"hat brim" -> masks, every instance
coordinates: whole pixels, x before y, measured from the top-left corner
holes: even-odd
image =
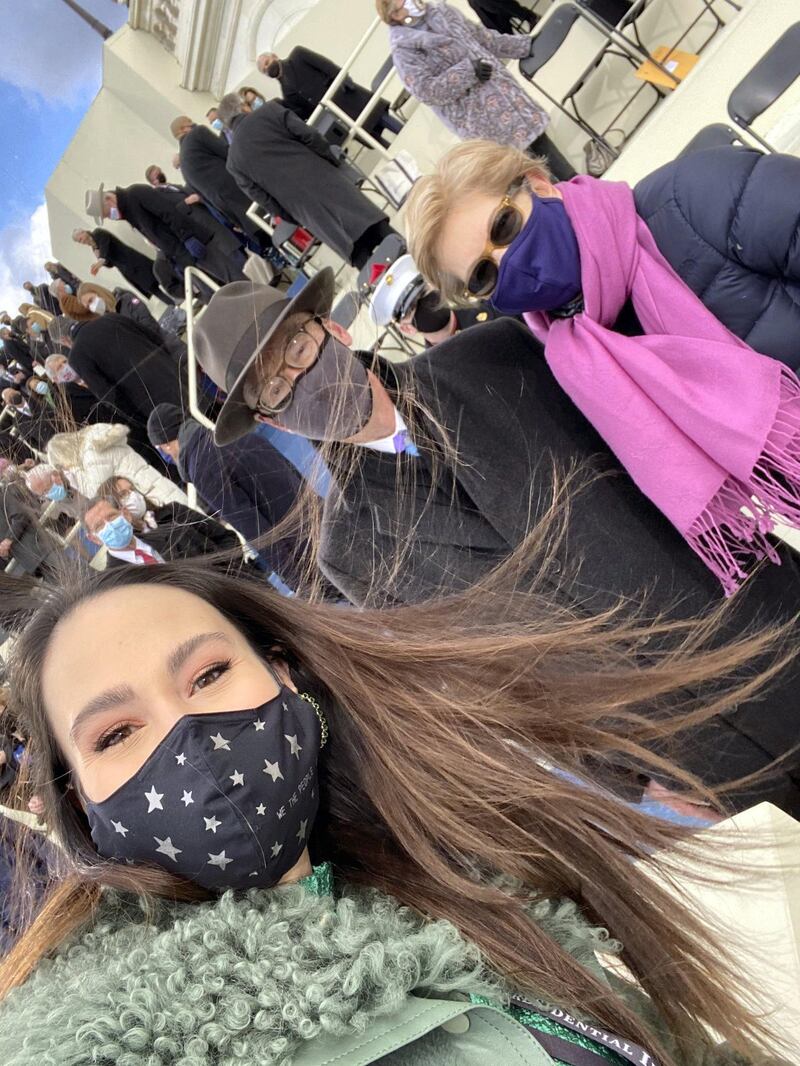
[[[103,208],[103,203],[104,183],[100,183],[97,192],[99,208],[99,213],[93,213],[87,208],[86,214],[101,227],[104,225]]]
[[[271,325],[265,335],[259,338],[258,344],[231,388],[219,413],[214,430],[214,442],[219,446],[230,444],[244,436],[255,428],[254,412],[244,401],[244,388],[247,377],[259,354],[288,316],[298,313],[309,313],[313,315],[327,315],[331,309],[335,292],[333,268],[327,267],[317,273],[286,306]]]

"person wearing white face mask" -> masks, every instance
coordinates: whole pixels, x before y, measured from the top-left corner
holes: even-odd
[[[545,133],[551,119],[547,113],[506,70],[503,61],[509,59],[523,60],[531,54],[532,46],[529,36],[502,34],[470,21],[458,9],[444,2],[428,3],[423,0],[376,0],[377,13],[390,28],[389,37],[394,65],[407,91],[432,109],[447,127],[464,140],[484,138],[525,150],[536,156],[546,156],[551,173],[560,180],[572,178],[577,173]]]
[[[113,291],[95,282],[83,282],[78,288],[77,299],[84,309],[91,315],[99,317],[108,313],[116,313],[134,321],[139,325],[157,335],[163,335],[157,321],[150,312],[146,304],[136,293],[122,287],[116,287]]]

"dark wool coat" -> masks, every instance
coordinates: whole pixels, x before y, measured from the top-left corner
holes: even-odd
[[[257,237],[263,232],[246,214],[251,201],[241,190],[227,168],[228,143],[205,126],[196,125],[180,140],[180,156],[181,172],[188,185],[199,194],[218,211],[251,237]]]
[[[125,422],[131,429],[129,443],[150,462],[161,470],[164,464],[148,441],[146,430],[147,418],[158,403],[164,402],[182,406],[186,395],[185,366],[165,347],[162,337],[128,318],[111,312],[78,327],[69,356],[69,364],[77,373],[97,400],[113,407],[116,413],[115,421]]]
[[[301,477],[292,465],[263,437],[252,433],[241,441],[222,448],[215,446],[211,432],[192,419],[187,419],[179,433],[179,470],[184,481],[193,483],[207,510],[227,522],[256,547],[264,563],[281,576],[286,583],[295,588],[297,579],[296,561],[300,548],[297,541],[288,538],[263,547],[257,542],[285,516],[294,504],[301,487]]]
[[[573,497],[565,537],[545,562],[530,560],[544,592],[561,604],[580,611],[602,610],[622,599],[639,606],[649,589],[648,613],[665,612],[674,617],[692,617],[721,602],[720,584],[666,519],[618,467],[603,441],[562,391],[545,363],[541,346],[523,326],[508,318],[465,331],[405,364],[378,363],[389,388],[410,390],[447,430],[460,458],[453,476],[451,464],[424,447],[418,459],[345,446],[332,472],[344,489],[326,499],[319,565],[326,577],[355,603],[412,602],[474,583],[512,551],[547,510],[552,497],[554,463],[562,473],[581,463],[588,472],[605,473]],[[681,760],[709,783],[725,781],[762,766],[800,740],[797,716],[785,712],[797,702],[800,663],[784,671],[778,683],[760,699],[742,705],[722,723],[694,731]],[[749,580],[733,603],[725,634],[740,633],[744,625],[789,618],[800,608],[800,569],[791,550],[781,548],[782,566],[766,566]],[[745,801],[766,797],[800,815],[800,759],[793,757],[782,771],[746,791]],[[421,415],[411,434],[417,441],[436,433]],[[392,572],[400,552],[400,573]]]
[[[106,230],[98,227],[91,232],[92,239],[100,256],[108,266],[116,268],[134,288],[147,297],[159,295],[159,286],[153,274],[153,260]]]
[[[739,337],[761,353],[772,356],[796,370],[800,368],[800,159],[793,156],[763,153],[731,145],[695,152],[665,165],[638,183],[634,191],[637,210],[651,231],[662,254],[712,313]]]
[[[274,99],[252,113],[236,116],[233,120],[233,139],[229,149],[227,166],[244,193],[272,215],[293,220],[306,228],[349,263],[354,244],[367,229],[385,220],[387,216],[359,191],[349,178],[342,173],[326,139]]]
[[[168,258],[182,268],[192,265],[196,261],[183,242],[194,238],[207,247],[213,241],[218,251],[228,255],[239,251],[239,242],[235,235],[218,222],[201,205],[185,205],[185,193],[165,188],[157,189],[145,184],[137,184],[124,189],[116,188],[117,200],[123,219],[140,232],[156,247],[162,250]]]
[[[2,349],[0,349],[0,356],[2,356],[2,362],[7,365],[12,361],[16,361],[26,372],[29,375],[33,374],[33,355],[27,342],[19,336],[13,336],[3,341]]]
[[[0,541],[9,538],[12,542],[10,558],[16,561],[17,567],[27,573],[34,573],[50,560],[55,561],[54,557],[57,551],[56,545],[47,532],[40,527],[36,517],[38,509],[38,502],[23,485],[11,484],[0,487]]]
[[[282,62],[279,80],[284,105],[304,121],[308,121],[319,102],[340,72],[340,68],[326,57],[302,46],[296,46]],[[333,102],[352,118],[357,118],[372,97],[371,90],[359,85],[347,76],[333,97]],[[381,131],[381,120],[388,110],[389,102],[381,99],[372,110],[365,125],[365,130],[377,139]]]

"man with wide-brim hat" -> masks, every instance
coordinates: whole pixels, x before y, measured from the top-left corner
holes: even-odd
[[[137,230],[155,247],[161,251],[170,264],[172,270],[181,273],[187,267],[197,265],[222,285],[244,278],[242,270],[245,260],[239,237],[212,216],[206,208],[184,192],[168,185],[154,187],[141,183],[106,191],[102,183],[97,189],[85,191],[85,207],[87,214],[101,226],[106,218],[124,221]]]
[[[101,182],[96,190],[87,190],[85,194],[85,209],[87,214],[95,221],[98,226],[103,226],[111,204],[106,205],[104,195],[104,183]]]
[[[216,423],[215,440],[218,445],[228,444],[254,429],[258,422],[267,422],[314,440],[348,439],[362,432],[372,418],[373,401],[367,371],[347,347],[349,334],[328,318],[334,295],[334,272],[329,267],[315,275],[293,299],[288,299],[271,287],[250,282],[233,284],[216,291],[196,328],[194,339],[198,360],[207,374],[227,396]]]

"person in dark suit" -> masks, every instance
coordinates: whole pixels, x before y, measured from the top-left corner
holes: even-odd
[[[219,106],[220,116],[233,133],[233,140],[229,149],[227,167],[244,193],[271,215],[294,221],[304,227],[346,261],[361,269],[379,243],[394,232],[385,213],[366,197],[341,168],[342,156],[322,136],[276,100],[269,101],[253,112],[236,93],[225,95]]]
[[[17,568],[27,574],[40,574],[57,553],[57,545],[40,526],[37,518],[38,502],[22,483],[0,485],[0,559],[3,565],[13,560]]]
[[[284,60],[274,53],[262,53],[257,60],[258,69],[263,75],[278,80],[283,104],[303,120],[307,121],[340,72],[340,68],[326,57],[302,46],[296,46]],[[357,84],[347,75],[333,97],[333,102],[352,119],[358,118],[372,97],[372,91]],[[389,102],[380,98],[370,113],[364,126],[367,133],[386,144],[383,134],[388,131],[396,135],[402,127],[401,121],[389,114]]]
[[[68,359],[71,368],[85,384],[96,400],[114,408],[116,416],[113,420],[125,422],[130,428],[129,442],[142,457],[159,469],[163,469],[163,460],[148,442],[146,430],[147,420],[156,403],[165,400],[182,406],[186,396],[185,364],[166,348],[162,337],[130,319],[111,311],[91,321],[77,324],[73,327]]]
[[[171,124],[171,133],[178,140],[181,172],[188,186],[258,245],[262,244],[266,234],[247,214],[251,201],[241,190],[227,168],[228,148],[227,142],[206,127],[194,123],[186,116],[178,116]]]
[[[216,446],[210,431],[172,404],[158,404],[151,415],[147,426],[151,442],[168,454],[177,464],[183,481],[194,485],[207,510],[230,524],[257,550],[264,570],[274,572],[290,588],[296,588],[301,569],[300,561],[306,545],[296,537],[289,536],[268,545],[258,543],[291,511],[301,490],[302,479],[288,461],[264,438],[254,437],[243,446],[220,448]]]
[[[154,273],[154,261],[104,229],[99,227],[90,232],[85,229],[75,229],[71,238],[76,242],[91,247],[96,257],[96,261],[89,269],[93,277],[104,267],[116,268],[129,284],[145,297],[157,297],[167,303],[173,303],[172,298],[161,289]]]
[[[148,501],[124,478],[112,478],[100,488],[98,498],[90,503],[83,520],[89,538],[94,544],[107,546],[110,565],[150,565],[218,553],[229,554],[232,562],[241,562],[240,541],[234,533],[202,513],[179,503],[147,507]],[[112,525],[117,534],[106,535],[103,528]],[[129,531],[126,540],[118,530]],[[117,502],[117,495],[124,497],[124,503]]]
[[[2,339],[3,361],[6,366],[16,363],[28,376],[33,372],[33,354],[24,336],[11,326],[4,324],[0,329],[0,341]]]
[[[118,187],[112,192],[103,189],[86,191],[86,212],[101,225],[106,218],[126,221],[163,252],[174,267],[182,271],[187,266],[197,265],[222,284],[243,279],[242,268],[245,258],[236,235],[218,222],[200,204],[188,203],[183,192],[164,187],[156,188],[143,184],[135,184],[126,188]]]
[[[59,279],[76,291],[81,282],[77,276],[59,262],[53,261],[46,261],[43,267],[53,280]]]

